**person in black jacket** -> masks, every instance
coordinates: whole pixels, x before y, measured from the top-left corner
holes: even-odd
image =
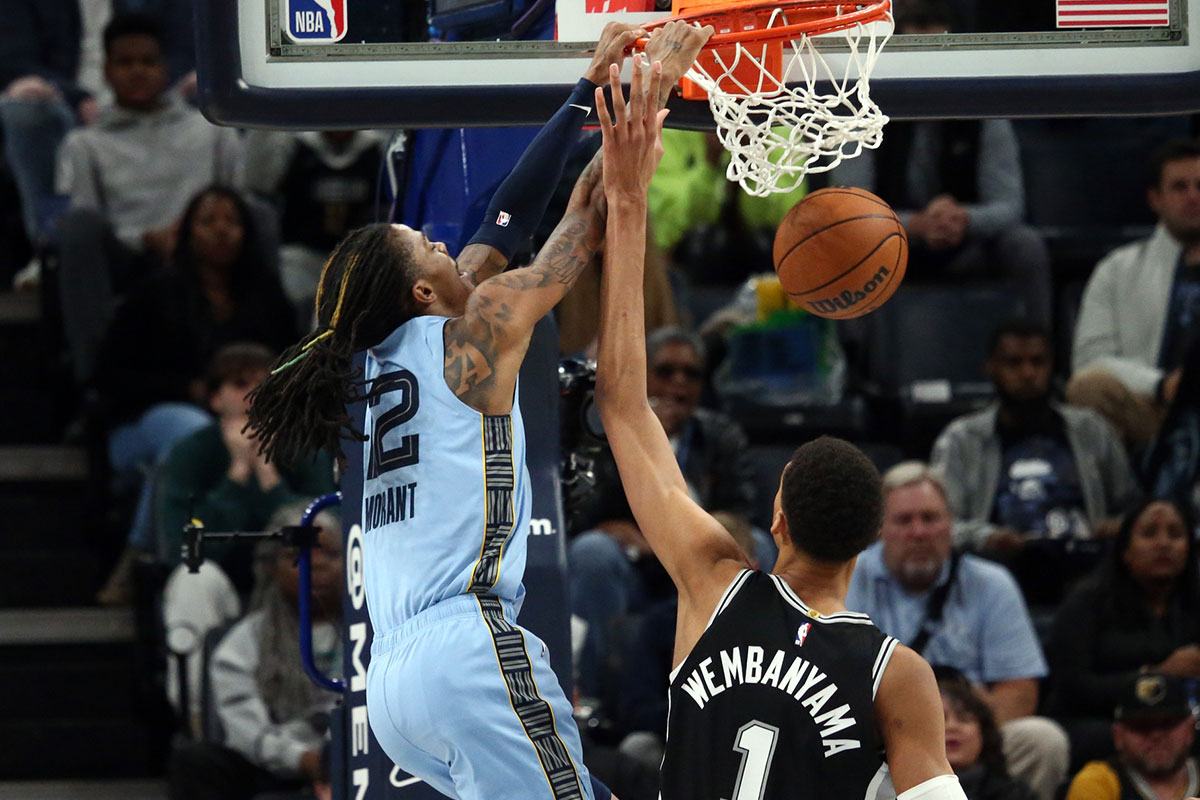
[[[748,460],[746,436],[731,418],[699,406],[704,368],[704,350],[698,336],[673,326],[653,332],[647,337],[648,366],[647,387],[650,403],[674,446],[675,454],[691,492],[706,510],[726,513],[735,525],[749,527],[757,500],[752,466]],[[568,558],[572,613],[588,623],[588,633],[580,660],[579,681],[581,691],[592,698],[601,693],[599,664],[605,656],[607,627],[614,618],[643,610],[674,589],[634,522],[612,461],[597,468],[596,508],[568,545]],[[753,529],[754,555],[766,570],[774,563],[775,548],[764,531]]]
[[[152,484],[140,478],[160,464],[175,442],[209,423],[204,378],[207,362],[220,347],[231,342],[256,342],[278,352],[297,337],[295,315],[258,244],[253,218],[242,197],[230,189],[214,185],[195,195],[182,216],[172,266],[147,277],[133,288],[115,313],[100,352],[94,386],[102,414],[109,424],[108,453],[117,482],[141,487],[126,553],[98,597],[101,602],[119,603],[128,599],[128,568],[137,552],[150,549]]]
[[[1112,710],[1137,675],[1146,671],[1190,679],[1200,679],[1200,589],[1197,584],[1197,560],[1194,540],[1195,518],[1191,509],[1170,501],[1149,499],[1134,508],[1123,520],[1108,558],[1068,596],[1056,615],[1048,648],[1052,682],[1052,709],[1070,734],[1074,763],[1105,758],[1113,753],[1110,726]]]

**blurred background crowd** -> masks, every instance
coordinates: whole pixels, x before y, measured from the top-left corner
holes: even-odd
[[[1194,118],[893,121],[882,145],[791,194],[752,199],[723,178],[728,156],[712,133],[669,130],[651,192],[646,281],[650,397],[696,498],[722,521],[760,569],[773,566],[772,509],[780,468],[798,443],[828,432],[857,442],[885,473],[885,515],[879,541],[860,558],[847,603],[932,662],[942,685],[950,760],[972,800],[1192,796],[1200,787],[1193,742],[1200,687],[1200,601],[1195,546],[1200,444],[1200,145]],[[317,280],[327,251],[349,230],[388,215],[384,171],[394,131],[245,132],[211,125],[196,109],[188,3],[178,0],[0,0],[0,270],[5,350],[17,373],[2,433],[33,466],[7,468],[4,610],[91,604],[132,618],[130,642],[82,657],[90,676],[119,675],[63,697],[63,721],[9,693],[7,727],[34,720],[35,738],[112,744],[95,762],[28,763],[11,776],[162,776],[172,798],[328,796],[326,734],[334,696],[311,687],[299,666],[295,553],[279,543],[210,545],[200,575],[186,576],[179,560],[183,526],[195,517],[214,530],[271,530],[297,523],[306,502],[337,487],[331,458],[287,466],[265,462],[244,432],[248,396],[283,348],[309,329]],[[640,534],[598,430],[564,427],[564,496],[577,708],[594,768],[626,800],[651,799],[665,731],[675,590]],[[809,316],[789,302],[772,274],[771,239],[782,216],[807,190],[842,184],[863,186],[890,202],[907,229],[911,251],[905,286],[876,314],[839,324]],[[598,320],[599,275],[593,267],[556,311],[565,404],[584,404]],[[314,559],[315,656],[329,674],[341,670],[341,523],[324,512]],[[66,638],[51,655],[7,639],[10,685],[54,663],[81,656],[84,645]],[[897,5],[900,30],[947,30],[952,10],[926,0]],[[68,721],[92,710],[125,722],[80,727]],[[585,131],[573,162],[581,168],[599,144]],[[103,693],[135,698],[114,711]],[[80,454],[60,476],[62,452]]]

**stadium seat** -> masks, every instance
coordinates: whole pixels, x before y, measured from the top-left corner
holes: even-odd
[[[950,419],[983,406],[993,398],[993,387],[984,374],[983,364],[991,331],[1002,321],[1019,315],[1024,311],[1021,299],[1009,289],[975,285],[962,287],[910,286],[901,289],[890,301],[868,318],[865,388],[883,424],[880,432],[892,429],[896,435],[883,437],[901,442],[908,456],[926,458],[934,437]]]

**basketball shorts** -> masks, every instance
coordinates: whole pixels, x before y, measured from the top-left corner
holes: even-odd
[[[440,602],[373,641],[367,680],[367,707],[370,726],[382,748],[395,764],[448,796],[465,800],[609,800],[593,796],[592,780],[583,764],[579,733],[570,705],[550,665],[547,647],[538,637],[517,625],[511,606],[490,595],[462,595]]]

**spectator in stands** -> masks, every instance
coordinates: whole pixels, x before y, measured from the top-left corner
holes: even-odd
[[[1190,754],[1195,735],[1196,720],[1183,682],[1172,676],[1147,673],[1127,681],[1127,687],[1113,714],[1111,736],[1117,755],[1109,760],[1089,762],[1072,781],[1066,795],[1066,800],[1143,800],[1148,797],[1163,800],[1182,800],[1200,793],[1200,765]]]
[[[649,401],[670,438],[691,491],[709,512],[723,511],[748,528],[757,498],[745,435],[729,417],[698,407],[704,363],[703,346],[696,335],[679,328],[667,328],[652,332],[647,339]],[[596,492],[610,501],[592,515],[592,528],[577,534],[567,546],[573,613],[588,622],[588,638],[581,659],[580,687],[584,693],[600,691],[591,672],[606,652],[604,639],[608,623],[615,617],[645,608],[651,579],[660,578],[670,587],[670,583],[634,522],[614,469],[600,473],[603,483]],[[773,545],[764,531],[754,531],[759,559],[767,569],[774,560]]]
[[[136,552],[152,550],[151,485],[140,478],[161,462],[176,441],[210,422],[205,410],[204,376],[208,361],[222,345],[233,342],[257,342],[279,351],[296,338],[295,318],[275,275],[264,264],[252,216],[239,195],[230,189],[213,186],[195,196],[184,213],[172,266],[137,282],[116,311],[104,341],[94,383],[109,425],[108,454],[118,481],[142,488],[129,537],[129,548],[114,573],[114,588],[123,583]],[[118,588],[115,598],[127,595]]]
[[[1017,138],[1011,123],[1005,119],[894,121],[888,125],[881,147],[844,161],[834,172],[834,182],[868,189],[890,203],[907,231],[910,249],[907,278],[911,280],[959,281],[964,279],[1006,282],[1024,301],[1026,314],[1048,327],[1051,320],[1052,294],[1051,263],[1048,248],[1035,230],[1023,222],[1025,211],[1024,185]],[[949,30],[949,12],[941,0],[916,0],[896,10],[897,33],[916,33]]]
[[[245,143],[246,166],[245,175],[246,189],[270,201],[279,212],[281,240],[281,279],[289,300],[309,319],[321,270],[332,248],[351,230],[379,220],[381,165],[386,137],[377,131],[333,131],[297,133],[255,130],[247,132]]]
[[[1002,738],[991,709],[976,693],[969,682],[959,672],[942,669],[936,671],[945,717],[945,738],[947,758],[957,777],[968,800],[1036,800],[1026,784],[1009,776],[1003,751]]]
[[[657,771],[664,751],[668,712],[667,692],[673,661],[674,635],[679,597],[673,592],[669,597],[648,607],[635,622],[619,659],[622,669],[620,684],[622,688],[616,720],[617,727],[625,734],[619,748],[624,754]],[[717,512],[712,515],[726,528],[745,553],[750,567],[756,569],[761,567],[756,552],[757,546],[750,529],[743,519],[724,512]]]
[[[1075,330],[1071,379],[1066,390],[1070,403],[1094,408],[1109,420],[1133,451],[1140,451],[1153,440],[1181,386],[1185,356],[1200,337],[1200,213],[1200,141],[1174,140],[1164,143],[1153,155],[1147,199],[1159,221],[1151,237],[1119,247],[1099,262],[1088,281]]]
[[[1048,672],[1030,616],[1014,579],[1003,567],[969,554],[953,553],[951,545],[951,514],[941,479],[921,462],[904,462],[888,470],[883,479],[885,503],[880,539],[860,556],[847,593],[846,608],[869,614],[876,625],[925,657],[932,665],[955,668],[970,681],[978,695],[991,708],[1002,731],[1005,757],[1011,774],[1027,782],[1040,800],[1051,800],[1068,771],[1068,738],[1057,723],[1035,715],[1038,704],[1038,682]]]
[[[792,191],[757,197],[749,196],[725,176],[730,156],[714,133],[667,129],[663,131],[663,157],[649,187],[648,202],[654,242],[697,284],[736,287],[750,275],[773,270],[772,249],[775,230],[785,215],[807,191],[803,185]]]
[[[69,130],[79,124],[89,124],[97,117],[98,107],[95,96],[103,86],[91,81],[81,68],[84,15],[100,3],[81,3],[77,0],[0,0],[0,76],[0,129],[4,143],[4,155],[18,187],[25,232],[31,243],[42,244],[48,235],[48,217],[53,213],[55,161],[58,146]]]
[[[198,518],[209,531],[257,531],[270,529],[272,516],[290,504],[308,501],[335,490],[332,458],[326,454],[301,464],[275,466],[258,454],[256,443],[244,432],[249,406],[247,396],[265,377],[274,361],[274,352],[259,344],[233,343],[216,352],[208,371],[209,404],[217,419],[175,443],[154,478],[156,554],[159,560],[176,567],[168,579],[163,596],[163,619],[169,631],[183,626],[199,636],[238,614],[254,585],[252,545],[245,542],[217,541],[205,543],[206,560],[197,576],[180,566],[184,524]],[[193,683],[188,694],[194,707],[198,701],[200,673],[198,655],[194,657],[187,673]],[[178,683],[173,662],[169,663],[169,686],[173,691]]]
[[[997,392],[997,402],[980,411],[953,420],[939,436],[933,448],[932,465],[942,476],[955,517],[955,541],[1003,560],[1013,570],[1030,602],[1051,604],[1059,602],[1065,577],[1078,575],[1096,562],[1091,543],[1116,533],[1118,514],[1136,498],[1137,488],[1123,448],[1105,420],[1090,410],[1061,405],[1051,400],[1052,348],[1049,330],[1029,320],[1013,320],[999,325],[991,336],[985,369]]]
[[[219,729],[210,741],[188,742],[174,749],[168,767],[169,792],[172,800],[246,800],[261,792],[300,788],[330,779],[321,752],[326,746],[330,715],[335,712],[339,696],[314,686],[300,665],[299,579],[295,550],[272,540],[258,547],[257,605],[225,634],[212,652],[208,670],[212,708]],[[340,528],[330,514],[318,515],[318,545],[312,548],[312,639],[315,666],[324,674],[334,677],[342,672],[341,600],[344,571]],[[298,524],[305,505],[283,507],[271,522],[271,529]]]
[[[1047,651],[1052,669],[1052,710],[1068,730],[1078,760],[1107,757],[1112,746],[1108,723],[1113,709],[1134,677],[1145,670],[1192,680],[1200,679],[1200,595],[1194,539],[1195,517],[1188,508],[1161,499],[1142,502],[1125,517],[1108,558],[1066,598],[1055,619]]]
[[[58,155],[58,191],[69,196],[71,211],[60,220],[60,290],[64,328],[78,380],[90,377],[97,342],[102,334],[115,297],[153,266],[167,262],[173,249],[180,214],[199,190],[213,182],[234,185],[240,180],[240,144],[234,130],[216,127],[168,91],[163,36],[155,17],[133,14],[115,16],[104,30],[105,76],[113,92],[114,104],[102,109],[93,125],[69,132]]]

